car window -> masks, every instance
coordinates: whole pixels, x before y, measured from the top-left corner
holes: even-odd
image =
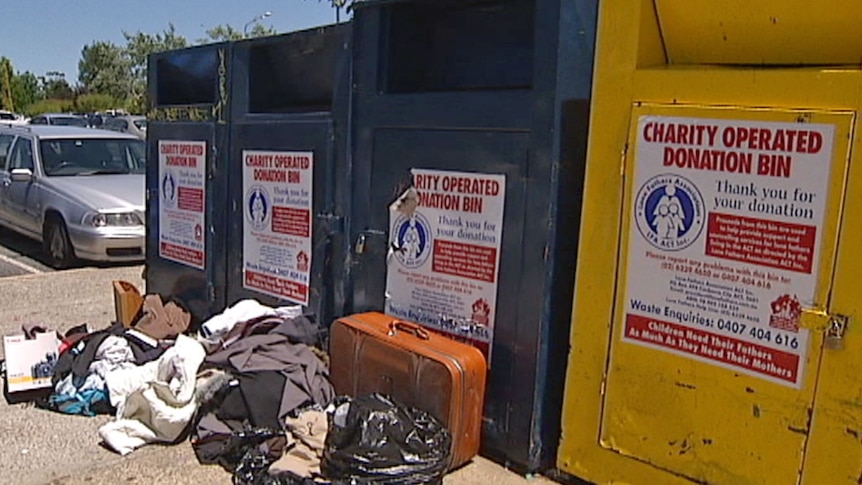
[[[36,117],[31,119],[30,124],[38,124],[42,125],[47,124],[47,122],[46,118],[42,117]]]
[[[136,127],[142,130],[146,130],[147,126],[147,120],[145,119],[138,119],[140,120],[135,120],[134,123]]]
[[[145,165],[145,149],[143,141],[128,139],[93,138],[70,138],[68,139],[44,139],[40,141],[40,152],[45,173],[49,176],[77,176],[101,174],[115,174],[144,173]]]
[[[87,127],[87,120],[81,117],[75,117],[69,116],[67,117],[54,117],[51,123],[55,125],[66,126]]]
[[[9,149],[15,137],[14,135],[8,134],[2,134],[0,137],[0,170],[6,170],[7,154],[8,156]]]
[[[11,113],[6,113],[0,112],[0,120],[14,120],[17,118]]]
[[[9,155],[8,170],[10,171],[17,168],[34,170],[34,164],[32,148],[32,144],[30,140],[26,138],[19,138],[17,142],[13,145],[12,151]]]

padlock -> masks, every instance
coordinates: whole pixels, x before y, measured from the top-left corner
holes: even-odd
[[[830,321],[829,326],[825,332],[824,347],[829,350],[844,350],[844,338],[847,322],[847,318],[839,315],[830,316]]]

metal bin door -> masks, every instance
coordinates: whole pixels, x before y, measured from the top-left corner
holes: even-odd
[[[224,247],[225,229],[219,222],[224,211],[224,193],[215,177],[216,151],[214,146],[216,138],[216,126],[214,122],[166,122],[152,121],[148,128],[147,180],[146,185],[147,217],[146,291],[176,298],[187,306],[196,319],[203,320],[224,307]],[[173,165],[167,170],[167,155],[188,158],[188,154],[159,154],[160,146],[167,146],[173,142],[195,145],[203,144],[203,167]],[[189,188],[183,185],[186,178],[194,187]],[[174,179],[165,183],[168,171]],[[191,180],[202,173],[203,181]],[[202,227],[198,227],[200,219],[204,221]],[[202,185],[203,191],[199,192],[198,184]],[[168,193],[172,202],[166,202]],[[192,154],[191,159],[200,159]],[[171,184],[179,190],[174,191]],[[165,222],[164,228],[159,221]]]
[[[698,483],[797,483],[810,437],[822,355],[837,339],[830,329],[841,318],[828,314],[853,115],[845,112],[804,111],[638,105],[633,110],[625,168],[627,187],[624,205],[617,297],[603,397],[600,446]]]
[[[333,124],[330,118],[309,120],[236,121],[232,129],[232,146],[229,183],[229,210],[225,214],[224,225],[229,228],[228,253],[228,303],[232,304],[242,299],[255,298],[267,305],[279,306],[302,303],[322,321],[333,319],[332,300],[333,283],[328,277],[327,269],[333,262],[332,235],[339,229],[331,214],[333,142]],[[270,214],[261,213],[262,224],[254,221],[251,201],[260,193],[269,198]],[[311,189],[310,207],[296,199],[297,195],[285,195],[294,190],[306,190]],[[310,166],[304,169],[292,165],[293,158],[310,156]],[[288,177],[285,183],[276,182],[281,175]],[[256,167],[253,160],[262,160]],[[293,180],[291,174],[302,180]]]

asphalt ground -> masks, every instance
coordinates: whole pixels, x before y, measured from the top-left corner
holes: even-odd
[[[53,271],[48,265],[42,253],[41,246],[39,242],[18,234],[6,228],[0,227],[0,278],[28,274],[34,274]]]
[[[0,407],[0,484],[204,484],[231,484],[231,476],[218,466],[206,466],[199,464],[188,441],[173,445],[148,445],[123,458],[102,446],[97,432],[98,428],[111,420],[111,416],[84,417],[65,415],[40,409],[29,403],[11,404],[2,398]],[[33,265],[34,269],[49,271],[44,273],[35,273],[19,268],[24,273],[0,279],[0,331],[5,335],[18,334],[23,323],[39,323],[60,331],[87,322],[92,330],[107,327],[114,317],[111,281],[118,279],[129,281],[143,289],[140,265],[128,266],[88,267],[57,272]],[[443,485],[469,484],[480,485],[550,484],[554,482],[540,476],[524,477],[484,458],[477,457],[472,462],[447,476]],[[17,266],[4,258],[10,258],[28,265],[33,261],[22,254],[8,256],[17,249],[2,249],[4,266],[11,274]]]

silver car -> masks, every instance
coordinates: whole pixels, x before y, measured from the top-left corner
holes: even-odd
[[[96,261],[141,261],[145,254],[145,147],[144,142],[133,136],[109,131],[63,126],[0,126],[0,225],[41,241],[50,264],[57,268],[67,267],[78,258]]]
[[[134,135],[143,140],[146,139],[147,120],[145,116],[135,115],[119,115],[112,117],[106,118],[100,128]]]

